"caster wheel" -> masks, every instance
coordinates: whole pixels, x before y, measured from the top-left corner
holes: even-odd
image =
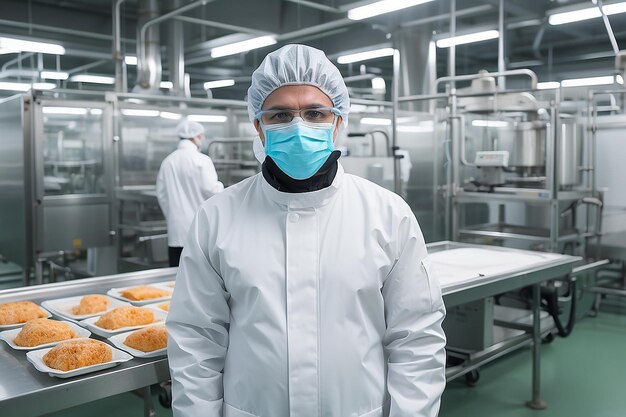
[[[554,334],[553,333],[549,333],[542,339],[542,343],[544,344],[548,344],[552,343],[555,339],[556,338]]]
[[[478,369],[474,370],[469,372],[470,373],[465,374],[465,381],[467,386],[472,387],[476,386],[477,385],[480,378],[480,373]]]
[[[159,402],[163,407],[168,409],[171,408],[172,402],[171,387],[172,386],[168,384],[166,385],[161,385],[158,395],[158,398]]]

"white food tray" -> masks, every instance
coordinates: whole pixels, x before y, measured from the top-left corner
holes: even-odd
[[[109,301],[109,307],[106,311],[91,314],[81,315],[76,315],[71,312],[73,307],[78,306],[81,300],[85,296],[75,296],[71,297],[43,301],[42,305],[54,314],[59,317],[73,321],[79,321],[91,317],[100,316],[118,307],[126,306],[130,306],[130,304],[106,295]]]
[[[142,306],[168,300],[172,299],[171,298],[171,293],[169,296],[157,298],[142,300],[131,300],[121,295],[121,292],[128,289],[137,287],[142,285],[136,285],[132,286],[119,288],[112,288],[106,293],[110,296],[120,300],[131,304],[137,306]],[[150,284],[148,285],[160,289],[165,289],[173,293],[173,288],[164,288],[157,284]]]
[[[151,309],[154,314],[154,322],[144,325],[134,326],[130,326],[124,327],[114,330],[105,329],[95,324],[99,317],[92,317],[84,320],[79,323],[94,333],[104,338],[108,338],[116,334],[138,329],[150,326],[157,324],[163,324],[167,316],[166,311],[159,311],[159,309]]]
[[[30,347],[19,346],[14,343],[15,337],[21,332],[22,328],[18,328],[4,331],[0,332],[0,339],[4,341],[12,348],[16,350],[32,350],[44,348],[48,347],[52,347],[64,341],[71,340],[75,340],[78,338],[89,338],[91,332],[72,322],[66,321],[60,321],[67,324],[77,333],[76,338],[63,340]]]
[[[14,324],[0,325],[0,330],[6,330],[18,328],[23,326],[26,323],[16,323],[18,324]],[[52,317],[52,314],[42,306],[38,306],[46,313],[46,316],[42,318],[48,318]]]
[[[138,358],[149,358],[163,356],[167,356],[167,348],[157,350],[150,352],[145,352],[135,349],[124,344],[124,340],[131,334],[137,330],[127,332],[118,334],[113,336],[108,339],[113,345],[120,349],[125,351]]]
[[[28,361],[32,363],[35,368],[41,372],[46,373],[53,377],[63,378],[67,378],[94,372],[116,366],[121,363],[131,360],[132,356],[129,354],[113,347],[109,346],[112,350],[112,360],[109,362],[79,368],[69,371],[62,371],[48,367],[43,361],[43,356],[53,348],[41,349],[27,352],[26,356]]]

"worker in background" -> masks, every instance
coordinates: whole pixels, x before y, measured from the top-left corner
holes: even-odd
[[[439,285],[431,270],[423,237],[412,211],[399,196],[364,179],[344,173],[333,144],[346,119],[350,106],[347,88],[339,72],[320,50],[301,45],[288,45],[267,55],[253,75],[247,99],[250,119],[258,131],[265,156],[261,172],[233,186],[202,204],[187,235],[167,323],[169,336],[168,355],[172,381],[174,416],[265,417],[436,417],[445,381],[445,337],[441,326],[445,312]]]
[[[200,152],[200,148],[205,140],[203,126],[195,121],[184,120],[176,127],[177,134],[180,139],[177,149],[163,160],[158,173],[156,187],[158,201],[167,221],[169,266],[178,266],[186,234],[197,210],[205,200],[224,189],[223,185],[218,179],[216,171],[210,157]]]

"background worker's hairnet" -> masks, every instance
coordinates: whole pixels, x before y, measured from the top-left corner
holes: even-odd
[[[188,119],[184,119],[181,123],[179,123],[176,129],[176,133],[180,139],[190,139],[195,137],[200,134],[203,134],[205,131],[204,127],[199,123]]]
[[[274,90],[285,85],[311,85],[317,87],[330,98],[334,106],[340,111],[344,125],[346,124],[350,106],[348,91],[342,76],[337,68],[326,56],[322,51],[305,45],[291,44],[283,47],[267,55],[252,75],[252,82],[248,92],[248,111],[250,120],[254,122],[256,113],[261,110],[265,100]]]

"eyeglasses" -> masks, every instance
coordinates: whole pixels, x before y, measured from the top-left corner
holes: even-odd
[[[339,109],[332,107],[316,107],[314,108],[310,108],[297,110],[287,109],[280,109],[260,111],[256,114],[256,118],[261,120],[265,125],[272,125],[289,123],[297,116],[310,123],[334,123],[336,117],[340,115]]]

